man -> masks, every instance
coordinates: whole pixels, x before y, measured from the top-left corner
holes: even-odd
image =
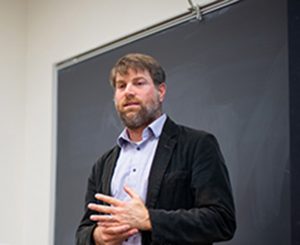
[[[88,188],[86,196],[86,210],[76,235],[78,245],[138,245],[187,244],[208,245],[214,242],[231,239],[236,227],[233,201],[230,183],[226,167],[217,142],[213,135],[200,131],[177,125],[162,112],[162,104],[166,95],[165,73],[159,63],[151,57],[143,54],[129,54],[118,60],[111,72],[111,82],[114,89],[114,97],[115,107],[125,127],[118,139],[116,146],[101,157],[94,166],[88,182]]]

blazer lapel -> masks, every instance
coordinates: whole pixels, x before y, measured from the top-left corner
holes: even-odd
[[[110,195],[111,195],[111,190],[110,185],[111,187],[111,181],[116,164],[120,151],[120,149],[117,145],[113,150],[112,155],[111,153],[110,159],[107,160],[107,164],[104,167],[102,179],[102,184],[103,190],[102,188],[103,194]]]
[[[149,178],[147,195],[146,200],[146,206],[149,208],[154,208],[159,192],[162,180],[168,165],[171,158],[174,147],[177,142],[177,132],[178,128],[176,124],[168,118],[163,129],[154,158],[150,172]]]

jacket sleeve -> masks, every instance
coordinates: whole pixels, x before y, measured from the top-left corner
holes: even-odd
[[[94,213],[94,212],[88,209],[87,206],[88,203],[92,202],[96,203],[97,201],[94,197],[95,194],[97,189],[97,184],[98,184],[96,180],[97,173],[97,165],[95,164],[92,171],[91,175],[90,176],[89,175],[87,192],[85,198],[85,211],[82,219],[78,228],[76,232],[76,244],[79,245],[94,245],[93,236],[92,238],[94,228],[97,227],[95,223],[89,219],[90,215]]]
[[[217,142],[214,136],[208,134],[205,137],[189,147],[194,149],[190,153],[192,156],[190,187],[193,197],[193,204],[191,208],[187,209],[183,209],[169,210],[161,208],[149,209],[150,218],[152,225],[152,232],[151,236],[153,241],[157,243],[186,244],[210,244],[214,242],[227,240],[231,239],[236,229],[234,205],[233,200],[231,187],[227,170]]]

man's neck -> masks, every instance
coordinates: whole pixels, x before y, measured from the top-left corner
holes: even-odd
[[[138,142],[142,140],[142,138],[143,130],[147,127],[142,127],[135,129],[131,129],[127,128],[127,132],[129,137],[131,141],[136,142]]]

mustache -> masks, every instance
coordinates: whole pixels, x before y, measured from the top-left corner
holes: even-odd
[[[123,106],[125,106],[129,104],[139,104],[142,102],[140,100],[136,99],[126,99],[120,104]]]

